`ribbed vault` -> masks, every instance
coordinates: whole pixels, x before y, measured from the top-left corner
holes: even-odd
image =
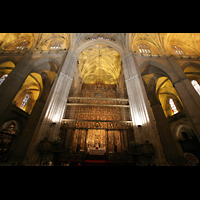
[[[98,44],[89,47],[82,52],[79,56],[79,69],[81,76],[82,79],[84,83],[93,83],[97,81],[103,82],[107,84],[116,84],[118,78],[121,70],[121,57],[119,53],[114,49],[113,48],[103,44]]]

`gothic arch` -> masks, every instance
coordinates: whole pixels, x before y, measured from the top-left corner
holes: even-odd
[[[190,124],[183,122],[178,122],[174,128],[173,132],[174,134],[174,138],[178,145],[180,150],[182,150],[184,152],[191,153],[195,155],[195,156],[199,158],[200,154],[199,149],[199,142],[197,138],[194,130]]]
[[[28,69],[26,74],[32,73],[33,72],[37,72],[41,70],[47,70],[51,71],[53,69],[51,69],[52,67],[51,62],[54,66],[54,68],[59,66],[59,64],[55,59],[48,57],[46,58],[39,59],[35,61],[34,61],[30,64],[29,65],[26,69]]]
[[[173,72],[172,69],[161,63],[153,60],[149,60],[147,61],[142,63],[139,67],[140,70],[142,75],[144,75],[152,73],[158,73],[163,75],[164,76],[168,77],[171,81],[173,84],[174,80],[177,80],[178,78],[176,74],[176,73]],[[150,67],[148,70],[147,67],[150,66]]]
[[[7,58],[5,59],[1,59],[0,62],[0,80],[1,78],[0,85],[1,85],[12,71],[14,69],[16,65],[12,60],[12,59]]]
[[[13,104],[14,104],[18,107],[20,107],[20,103],[26,94],[32,95],[31,96],[31,100],[29,104],[29,108],[26,109],[29,114],[31,113],[37,99],[41,99],[42,95],[44,100],[47,95],[46,93],[50,86],[51,87],[52,83],[56,76],[57,72],[57,68],[56,64],[58,64],[54,59],[47,57],[48,58],[44,58],[33,61],[31,64],[27,65],[26,69],[21,69],[24,71],[18,72],[22,77],[23,75],[23,79],[22,84],[18,91],[13,100]]]
[[[150,66],[148,65],[154,66],[166,73],[166,75],[170,73],[170,69],[163,64],[153,60],[149,60],[147,61],[142,63],[139,67],[140,71],[142,72],[142,71],[145,67]]]
[[[14,63],[15,67],[17,64],[17,62],[15,58],[13,57],[5,57],[0,59],[0,64],[2,64],[2,63],[10,61]]]
[[[179,111],[183,110],[182,102],[181,101],[174,87],[173,86],[173,80],[172,80],[176,75],[174,72],[164,65],[158,62],[154,61],[146,61],[140,65],[141,73],[143,80],[147,85],[151,91],[153,96],[149,98],[152,99],[156,97],[159,102],[160,102],[165,115],[167,118],[173,116],[170,114],[172,114],[170,110],[169,102],[168,102],[170,97],[174,96],[176,100],[178,103],[178,109]],[[160,90],[162,87],[162,91]]]
[[[177,141],[181,139],[182,138],[181,134],[181,130],[185,129],[186,130],[193,134],[194,135],[195,135],[193,131],[192,133],[191,130],[193,130],[191,126],[188,122],[183,122],[185,123],[181,122],[178,122],[175,126],[173,130],[173,135],[174,133],[175,138]]]
[[[90,46],[92,46],[98,44],[104,44],[110,46],[116,50],[117,51],[118,51],[121,56],[121,57],[125,56],[124,54],[124,50],[118,45],[113,42],[107,40],[101,39],[95,39],[97,40],[88,41],[76,48],[76,50],[74,52],[77,57],[78,57],[81,52]]]
[[[181,68],[182,68],[183,72],[188,66],[192,66],[198,68],[200,71],[200,64],[193,62],[187,62],[183,64]]]
[[[57,75],[57,70],[58,62],[56,60],[49,57],[46,58],[38,59],[32,62],[26,66],[26,67],[19,70],[16,69],[16,68],[12,71],[17,70],[17,74],[22,78],[23,78],[23,83],[21,84],[23,84],[27,77],[32,73],[40,73],[38,74],[42,73],[40,72],[45,70],[55,72]]]
[[[32,73],[37,73],[41,75],[43,77],[42,73],[43,74],[46,71],[55,72],[53,73],[57,74],[58,68],[58,64],[59,64],[55,59],[48,57],[46,58],[39,59],[37,60],[32,62],[26,69],[29,69],[25,72],[23,73],[27,75],[26,76],[24,82],[28,76]],[[44,79],[46,78],[41,78]]]

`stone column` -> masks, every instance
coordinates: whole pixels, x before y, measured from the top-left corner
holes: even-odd
[[[46,103],[41,116],[44,116],[37,128],[36,131],[38,131],[37,137],[32,140],[31,144],[27,153],[27,155],[32,161],[33,162],[37,160],[39,155],[37,149],[38,144],[42,140],[47,136],[50,141],[56,140],[58,137],[59,132],[62,121],[63,116],[65,109],[68,96],[71,86],[76,65],[77,65],[77,59],[79,58],[72,53],[68,52],[67,56],[60,71],[55,79]],[[56,125],[52,126],[53,122]]]
[[[25,71],[25,69],[31,58],[31,53],[29,52],[27,52],[24,56],[10,73],[6,79],[0,87],[0,103],[1,101],[0,110],[0,117],[2,120],[2,117],[10,104],[12,103],[12,101],[23,84],[26,78],[27,74],[23,72]],[[1,119],[0,121],[1,123]]]
[[[154,162],[158,165],[167,165],[164,154],[162,145],[160,141],[160,139],[156,126],[155,122],[153,121],[153,117],[146,93],[142,80],[140,71],[137,67],[133,56],[132,53],[130,53],[122,58],[125,80],[127,88],[129,99],[130,108],[132,120],[134,130],[134,134],[136,142],[140,144],[145,143],[146,139],[147,140],[154,145],[155,150],[155,154],[153,157]]]
[[[0,103],[1,101],[0,110],[0,124],[2,123],[3,117],[2,117],[10,104],[11,104],[14,98],[20,89],[24,82],[27,76],[30,72],[30,69],[26,67],[29,63],[31,59],[32,55],[32,51],[35,47],[35,46],[40,39],[42,34],[40,33],[36,33],[34,39],[32,46],[24,55],[20,61],[16,64],[15,68],[11,71],[6,79],[2,84],[0,87]]]
[[[23,162],[25,158],[25,156],[30,144],[33,137],[34,132],[39,120],[40,115],[45,103],[44,101],[39,99],[38,101],[37,99],[36,105],[35,105],[28,121],[22,132],[21,132],[19,137],[16,137],[12,144],[8,153],[9,158],[8,163],[13,164],[11,163],[19,162]]]
[[[67,100],[73,78],[74,73],[77,62],[77,57],[71,53],[69,52],[61,70],[58,74],[55,81],[54,85],[48,98],[47,105],[47,107],[43,122],[42,122],[40,130],[41,133],[45,133],[45,132],[52,123],[56,123],[54,130],[50,133],[49,140],[53,140],[57,138],[61,124],[66,105]]]
[[[163,147],[167,160],[168,160],[176,164],[184,164],[185,162],[183,155],[180,155],[174,139],[170,129],[169,125],[162,108],[160,103],[159,102],[151,105],[154,115],[156,122],[157,128],[159,132],[161,142],[162,142]]]
[[[186,76],[183,71],[180,67],[175,60],[173,56],[172,56],[168,58],[169,62],[172,66],[178,77],[173,79],[172,81],[173,85],[177,92],[184,106],[184,108],[190,121],[191,122],[196,133],[198,139],[200,140],[200,98],[198,94],[193,87],[189,80]]]
[[[157,98],[155,92],[156,83],[155,81],[155,86],[150,90],[144,82],[144,86],[146,90],[148,98],[150,102],[153,113],[155,118],[157,130],[158,130],[160,138],[163,148],[165,154],[167,159],[168,160],[176,164],[183,164],[185,163],[185,159],[181,153],[179,152],[175,141],[170,128],[169,125],[169,124],[166,118],[163,110],[161,104]]]

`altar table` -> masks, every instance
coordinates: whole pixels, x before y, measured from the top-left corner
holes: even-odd
[[[88,151],[90,155],[104,155],[106,152],[106,148],[100,148],[96,149],[96,147],[94,148],[88,148]]]

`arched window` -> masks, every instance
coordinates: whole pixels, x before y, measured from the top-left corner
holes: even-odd
[[[51,48],[52,50],[56,50],[61,49],[62,42],[58,41],[55,42],[51,44]]]
[[[192,80],[191,83],[196,91],[197,91],[200,96],[200,86],[196,80]]]
[[[148,46],[143,44],[142,44],[138,46],[140,53],[151,53],[151,52]]]
[[[178,55],[185,55],[185,54],[182,49],[176,46],[172,46],[172,48],[175,54]]]
[[[2,76],[0,80],[0,86],[2,84],[7,77],[9,75],[6,74]]]
[[[171,107],[174,114],[177,114],[178,112],[178,111],[175,105],[173,100],[170,98],[169,101],[169,103]]]
[[[21,104],[20,108],[23,109],[24,109],[25,106],[30,97],[29,94],[26,94]]]
[[[16,47],[16,50],[22,50],[27,49],[28,46],[30,42],[29,41],[25,41],[21,43]]]

